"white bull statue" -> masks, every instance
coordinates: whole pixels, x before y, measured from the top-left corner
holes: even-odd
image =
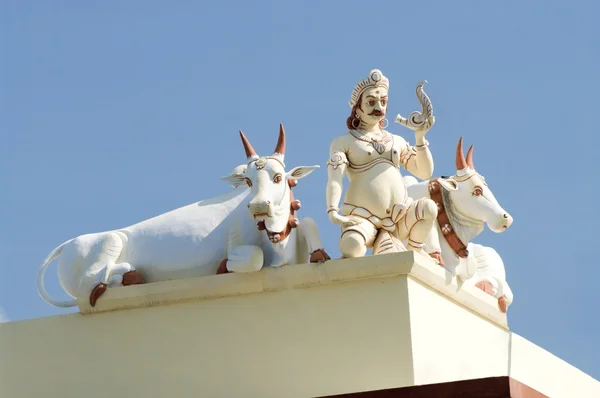
[[[417,199],[426,197],[435,201],[438,207],[437,222],[425,242],[425,250],[450,272],[465,281],[463,286],[473,284],[498,299],[499,308],[504,313],[514,297],[506,280],[504,265],[500,257],[494,249],[470,242],[484,230],[484,223],[495,233],[504,232],[512,223],[513,219],[500,205],[486,183],[484,177],[477,172],[473,164],[473,146],[471,146],[465,159],[461,138],[459,139],[456,152],[456,174],[451,177],[442,177],[419,182],[412,176],[403,177],[407,185],[409,198]]]
[[[282,125],[275,151],[272,156],[258,157],[241,131],[240,135],[247,155],[246,169],[224,178],[235,185],[242,183],[250,188],[235,189],[220,196],[188,205],[122,229],[83,235],[66,241],[52,251],[38,270],[37,286],[40,296],[49,304],[59,307],[72,307],[77,305],[77,300],[88,298],[92,307],[107,288],[230,272],[253,272],[265,267],[276,267],[288,264],[325,261],[330,258],[323,249],[317,228],[313,220],[308,218],[298,221],[293,212],[299,209],[300,203],[294,200],[291,189],[297,179],[305,177],[320,166],[300,166],[286,172],[283,161],[285,152],[285,132]],[[60,301],[50,297],[44,286],[44,275],[48,265],[58,257],[58,277],[62,287],[73,299]]]

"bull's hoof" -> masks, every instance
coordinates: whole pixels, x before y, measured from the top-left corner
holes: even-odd
[[[477,283],[476,282],[475,286],[483,291],[488,294],[491,295],[493,294],[493,289],[491,283],[486,281],[481,281]]]
[[[490,295],[493,295],[493,289],[491,283],[486,281],[481,281],[474,285],[486,293]],[[507,307],[508,307],[505,296],[501,296],[503,297],[498,298],[498,306],[500,311],[504,313],[508,312],[507,311]]]
[[[123,274],[123,276],[122,285],[124,286],[142,284],[146,283],[145,282],[143,277],[138,271],[134,270],[133,270]]]
[[[95,286],[90,294],[90,298],[89,301],[91,306],[94,307],[97,301],[106,291],[108,286],[104,283],[100,283]]]
[[[507,304],[505,296],[501,296],[503,297],[498,298],[498,305],[501,312],[506,313],[507,311]]]
[[[218,268],[216,273],[217,275],[221,274],[230,273],[230,272],[227,268],[227,259],[223,259]]]
[[[322,263],[326,261],[331,259],[329,255],[322,249],[318,249],[311,253],[310,259],[310,263]]]
[[[431,252],[433,253],[429,253],[429,256],[435,260],[441,267],[444,267],[445,264],[444,263],[440,253],[438,252]]]

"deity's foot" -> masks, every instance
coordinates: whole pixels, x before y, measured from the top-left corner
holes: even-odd
[[[429,253],[429,256],[435,260],[439,266],[440,265],[442,268],[445,265],[441,256],[440,252],[431,252],[433,253]]]
[[[373,255],[377,255],[384,254],[401,252],[406,251],[406,248],[400,240],[387,231],[381,230],[378,234],[373,244]]]
[[[92,307],[95,307],[95,305],[97,301],[106,291],[108,286],[104,283],[100,283],[95,286],[90,294],[89,302]]]
[[[490,295],[493,295],[493,288],[490,282],[485,281],[481,281],[475,284],[475,286]],[[503,297],[498,298],[498,306],[501,312],[506,313],[507,311],[507,304],[505,296],[501,296]]]
[[[406,249],[414,251],[422,255],[426,258],[428,258],[432,260],[436,265],[440,265],[440,263],[438,259],[436,257],[432,256],[424,250],[422,249],[414,249],[409,246]]]
[[[422,244],[417,243],[413,242],[409,239],[409,241],[407,245],[407,250],[410,250],[418,253],[424,256],[424,257],[429,258],[437,265],[441,264],[440,263],[441,256],[439,256],[439,253],[427,253],[424,249],[424,245]]]
[[[125,286],[141,284],[145,283],[143,276],[137,271],[136,270],[132,270],[125,273],[123,275],[122,285]]]
[[[227,268],[227,259],[223,259],[218,268],[216,273],[217,275],[221,274],[230,273]]]
[[[322,263],[326,261],[331,259],[329,255],[323,250],[325,249],[318,249],[314,251],[313,251],[310,256],[310,263]]]

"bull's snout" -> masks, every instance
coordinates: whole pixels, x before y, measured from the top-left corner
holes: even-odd
[[[501,233],[505,231],[510,227],[513,222],[512,216],[506,212],[502,211],[496,215],[492,218],[487,221],[488,226],[493,232],[497,233]]]
[[[508,229],[511,225],[513,223],[513,219],[511,215],[507,213],[504,213],[503,215],[503,219],[505,220],[504,224],[503,229]]]
[[[270,217],[271,213],[271,202],[268,200],[252,200],[248,205],[249,211],[251,215],[254,219],[259,219],[263,218]]]
[[[512,216],[505,212],[501,212],[487,222],[489,227],[492,231],[497,233],[501,233],[508,229],[511,225],[513,221]]]

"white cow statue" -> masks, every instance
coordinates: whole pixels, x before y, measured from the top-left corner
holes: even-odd
[[[243,183],[248,187],[233,190],[215,198],[194,203],[122,229],[82,235],[63,243],[52,251],[38,270],[37,286],[40,296],[49,304],[59,307],[77,306],[77,300],[87,298],[92,306],[108,288],[229,272],[253,272],[265,267],[277,267],[288,264],[325,261],[330,258],[324,250],[314,221],[308,218],[298,221],[293,212],[299,209],[300,203],[294,200],[291,190],[297,180],[308,175],[320,166],[300,166],[286,172],[284,164],[285,144],[285,130],[280,126],[279,138],[275,151],[271,156],[259,157],[241,131],[240,135],[247,155],[247,165],[224,179],[235,185]],[[44,286],[44,275],[48,265],[59,256],[58,275],[61,286],[73,299],[61,301],[51,298]]]
[[[464,157],[462,139],[460,137],[456,151],[456,174],[451,177],[442,177],[419,182],[412,176],[404,177],[409,197],[414,199],[431,198],[438,206],[437,222],[425,241],[425,250],[450,272],[464,281],[463,286],[473,284],[497,298],[500,310],[506,312],[514,297],[506,280],[504,265],[501,258],[494,249],[470,242],[484,230],[484,223],[495,233],[502,233],[511,226],[513,218],[501,207],[486,183],[484,177],[477,172],[473,164],[473,145]]]

